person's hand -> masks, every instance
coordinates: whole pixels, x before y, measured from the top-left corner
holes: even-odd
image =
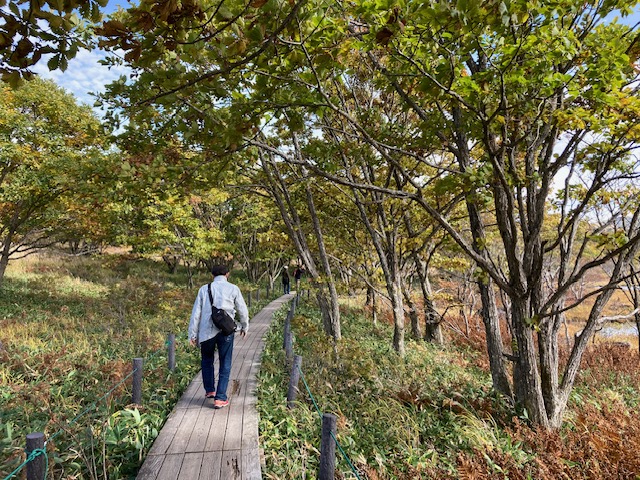
[[[190,344],[195,347],[197,344],[197,340],[192,338],[190,340]]]
[[[243,329],[241,329],[240,332],[239,331],[241,337],[244,338],[246,337],[246,331]]]

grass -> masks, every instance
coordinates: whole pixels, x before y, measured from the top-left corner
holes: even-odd
[[[159,263],[129,255],[107,255],[91,258],[74,258],[61,255],[42,255],[11,264],[0,292],[0,475],[3,479],[24,461],[24,438],[28,432],[43,431],[48,439],[49,470],[53,478],[117,479],[134,477],[145,454],[174,404],[200,367],[198,351],[188,345],[186,332],[195,292],[186,288],[187,278],[184,272],[172,275]],[[142,406],[131,405],[130,376],[133,357],[143,357],[145,370]],[[170,373],[167,368],[166,347],[167,334],[177,333],[176,370]],[[209,281],[210,275],[201,271],[195,280],[196,286]],[[252,314],[261,306],[253,305]]]
[[[380,479],[567,479],[635,478],[639,470],[640,422],[635,415],[640,397],[637,354],[632,350],[615,351],[606,345],[598,345],[589,351],[581,377],[576,387],[564,429],[558,432],[538,431],[528,425],[524,417],[515,416],[510,405],[492,393],[483,344],[459,344],[451,337],[446,347],[441,348],[419,341],[408,341],[406,358],[400,359],[391,349],[392,328],[382,323],[375,329],[362,310],[342,305],[343,339],[335,348],[322,332],[318,312],[303,303],[292,323],[296,354],[302,355],[305,378],[320,410],[336,414],[338,418],[338,439],[361,478]],[[319,468],[320,418],[304,387],[295,410],[286,409],[288,370],[282,349],[282,318],[278,318],[268,336],[260,374],[259,397],[261,444],[265,450],[266,465],[265,478],[282,480],[316,477]],[[350,465],[339,455],[337,478],[356,478]]]
[[[343,340],[334,346],[322,332],[320,314],[304,300],[293,321],[296,353],[302,355],[304,376],[320,411],[338,415],[338,440],[361,479],[596,479],[635,478],[640,469],[640,421],[635,414],[640,404],[637,352],[620,346],[594,345],[585,357],[563,430],[556,432],[535,431],[492,391],[484,345],[480,334],[464,341],[451,335],[443,348],[408,339],[406,358],[400,359],[391,348],[392,328],[382,320],[376,328],[354,300],[342,305]],[[187,346],[186,329],[195,291],[187,289],[185,272],[169,275],[162,264],[128,255],[108,255],[92,258],[71,258],[55,255],[28,259],[11,265],[0,294],[0,478],[4,478],[24,460],[24,438],[28,432],[43,431],[47,434],[50,477],[68,479],[133,478],[165,418],[199,368],[198,351]],[[288,411],[285,400],[289,373],[282,349],[283,312],[279,313],[267,336],[259,383],[260,436],[266,463],[264,478],[281,480],[317,477],[320,435],[320,415],[302,383],[297,408]],[[142,407],[130,405],[130,381],[126,381],[133,357],[145,358],[145,377]],[[173,374],[166,369],[165,343],[168,332],[178,333],[177,368]],[[350,465],[339,453],[337,478],[356,478]],[[196,286],[209,280],[209,274],[199,273]],[[238,276],[243,292],[251,287]],[[253,313],[262,307],[253,303]]]

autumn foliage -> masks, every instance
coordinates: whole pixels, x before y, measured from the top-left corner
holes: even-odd
[[[582,368],[576,387],[575,401],[571,402],[565,426],[558,431],[534,428],[519,418],[506,419],[505,431],[511,437],[513,445],[520,445],[529,458],[525,461],[521,458],[521,451],[508,452],[492,449],[487,451],[461,452],[458,457],[458,472],[455,478],[480,480],[496,478],[553,480],[560,479],[635,479],[640,471],[640,419],[635,413],[637,398],[625,398],[624,391],[638,393],[640,389],[640,378],[637,373],[640,362],[638,354],[623,343],[609,342],[595,344],[588,349],[582,361]],[[483,330],[470,329],[470,336],[452,336],[454,342],[470,349],[478,354],[475,364],[484,370],[488,370]],[[561,356],[566,356],[566,351],[561,351]]]

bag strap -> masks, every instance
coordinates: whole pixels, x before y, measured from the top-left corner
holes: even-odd
[[[211,284],[208,284],[208,294],[212,311],[213,311],[214,305],[213,297],[212,295]]]

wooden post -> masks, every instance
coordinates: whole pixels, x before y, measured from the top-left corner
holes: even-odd
[[[133,373],[132,396],[132,403],[136,405],[141,405],[142,401],[142,389],[143,367],[143,358],[133,358]]]
[[[256,301],[260,302],[260,289],[258,286],[258,289],[256,291]]]
[[[322,428],[320,462],[319,480],[333,480],[335,473],[335,442],[332,435],[335,436],[336,430],[336,416],[332,414],[326,413],[322,415]]]
[[[251,290],[249,290],[248,295],[248,308],[251,308],[252,298],[252,294]]]
[[[45,480],[46,462],[46,457],[47,456],[40,454],[27,463],[26,470],[27,480]],[[26,435],[26,453],[28,457],[36,449],[45,449],[45,437],[43,432],[35,432]]]
[[[271,297],[270,285],[267,285],[266,288],[266,293],[267,299],[270,299]]]
[[[293,337],[290,327],[286,333],[285,340],[285,353],[288,364],[290,362],[293,355]]]
[[[291,326],[291,316],[289,313],[286,318],[284,326],[283,347],[286,351],[287,343],[287,338],[290,332]]]
[[[287,407],[290,409],[294,408],[295,404],[296,397],[298,392],[298,385],[300,378],[300,372],[302,361],[302,357],[299,355],[295,355],[294,358],[291,372],[290,379],[287,396]]]
[[[168,367],[171,372],[175,371],[176,362],[175,361],[175,334],[171,332],[168,336]]]

